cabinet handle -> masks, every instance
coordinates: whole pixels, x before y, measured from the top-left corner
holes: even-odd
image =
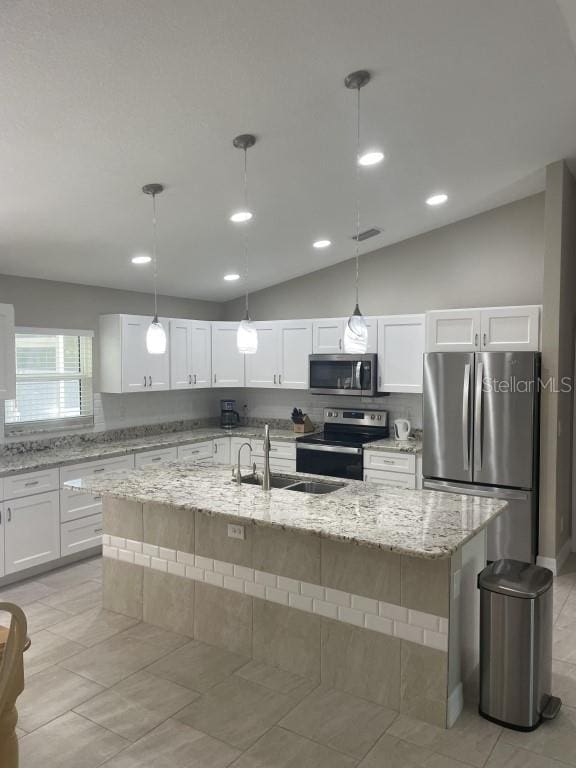
[[[190,373],[188,376],[188,383],[191,384],[192,384],[192,377]]]
[[[96,528],[95,530],[94,528],[94,533],[97,534],[101,534],[103,531],[103,529],[101,528]]]
[[[104,472],[106,468],[104,467],[102,468],[95,469],[94,468],[93,473],[99,473]]]
[[[276,384],[276,374],[274,374],[273,379],[273,383]]]
[[[213,378],[214,383],[216,383],[217,379],[217,377],[216,373],[214,373]]]
[[[37,481],[30,481],[25,483],[25,487],[30,487],[38,485],[39,481],[35,480]]]
[[[152,378],[151,376],[147,377],[149,378],[149,385],[151,388],[152,384]]]
[[[10,507],[9,506],[7,510],[8,514],[8,522],[11,522],[12,516],[12,512]]]
[[[144,380],[144,387],[148,386],[147,385],[147,378],[145,374],[143,378]]]
[[[281,374],[278,374],[278,382],[281,386],[282,382],[282,378]]]
[[[339,349],[341,352],[342,348],[342,341],[343,340],[339,339]]]
[[[378,386],[380,387],[382,383],[382,378],[380,374],[378,377]]]
[[[95,496],[93,498],[95,502],[100,502],[102,500],[102,496]]]
[[[475,340],[474,344],[477,348],[478,344],[479,336],[477,332],[475,335]]]
[[[365,473],[364,476],[364,481],[367,482],[368,478],[367,473]]]
[[[197,382],[197,376],[198,375],[194,374],[194,382],[193,382],[196,386]]]
[[[487,335],[485,332],[483,335],[483,345],[486,346],[487,344]]]
[[[214,443],[214,452],[215,454],[218,453],[218,443]]]

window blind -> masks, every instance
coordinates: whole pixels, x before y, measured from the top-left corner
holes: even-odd
[[[6,433],[62,428],[93,423],[92,340],[92,335],[87,332],[57,332],[48,330],[21,333],[17,332],[15,338],[16,350],[16,398],[5,402],[5,429]]]

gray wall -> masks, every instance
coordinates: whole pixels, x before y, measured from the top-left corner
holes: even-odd
[[[573,429],[573,391],[560,391],[563,378],[573,381],[574,369],[574,348],[576,321],[576,181],[563,161],[548,166],[546,176],[544,299],[542,334],[542,379],[556,382],[555,391],[544,389],[541,400],[540,556],[555,558],[570,537],[572,510]]]
[[[544,194],[539,194],[364,255],[361,259],[360,305],[364,314],[388,314],[420,312],[428,309],[542,303],[544,239]],[[353,260],[336,265],[255,293],[250,298],[251,315],[256,320],[341,316],[353,309]],[[225,304],[225,319],[236,319],[242,316],[243,300],[239,299]]]

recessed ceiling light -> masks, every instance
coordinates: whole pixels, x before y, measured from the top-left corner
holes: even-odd
[[[430,206],[436,206],[444,204],[448,199],[447,194],[443,193],[438,193],[431,196],[426,199],[426,204]]]
[[[236,273],[225,274],[224,279],[226,281],[235,281],[240,279],[240,275]]]
[[[239,211],[235,213],[230,216],[230,221],[237,223],[242,223],[248,221],[252,218],[252,212],[245,210],[247,211]]]
[[[313,243],[313,247],[317,249],[321,249],[329,247],[331,245],[331,241],[327,239],[319,239]]]
[[[369,151],[359,156],[358,160],[358,164],[362,166],[371,166],[380,163],[384,158],[384,154],[380,151]]]
[[[132,257],[131,261],[134,264],[140,265],[149,263],[152,259],[150,255],[143,254]]]

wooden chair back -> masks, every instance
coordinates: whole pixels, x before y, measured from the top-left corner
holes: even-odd
[[[10,628],[2,633],[5,642],[0,663],[0,767],[5,768],[18,768],[18,740],[15,732],[18,717],[16,707],[16,700],[24,688],[24,677],[23,654],[27,644],[27,621],[24,612],[17,606],[13,604],[0,602],[0,612],[5,612],[11,615]]]

